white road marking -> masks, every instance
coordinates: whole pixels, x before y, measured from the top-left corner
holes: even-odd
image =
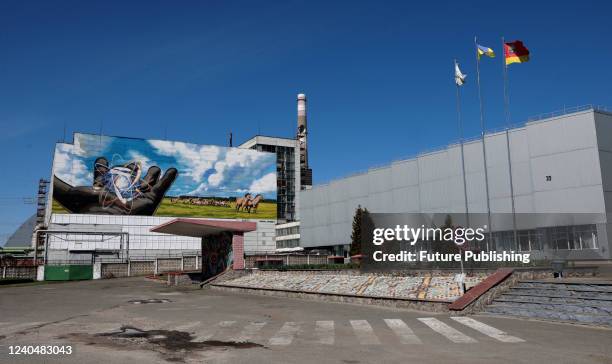
[[[201,333],[200,332],[193,341],[202,342],[200,341],[205,341],[210,339],[215,335],[223,328],[228,328],[233,326],[236,322],[237,321],[222,321],[218,323],[216,324],[218,325],[213,326],[212,330]]]
[[[433,330],[444,336],[451,341],[455,343],[476,343],[476,340],[466,335],[442,322],[435,318],[418,318],[418,320],[422,322]]]
[[[376,345],[380,344],[379,338],[375,335],[371,326],[367,320],[350,320],[350,324],[353,326],[353,330],[359,341],[363,345]]]
[[[511,343],[526,342],[523,339],[509,335],[505,332],[471,318],[467,317],[450,317],[454,320],[471,328],[495,339],[502,342]]]
[[[387,325],[399,338],[402,344],[422,344],[421,340],[417,337],[413,331],[403,320],[399,319],[383,319]]]
[[[194,328],[200,325],[201,323],[200,321],[196,321],[194,322],[178,326],[175,327],[174,330],[179,331],[186,331],[190,329]]]
[[[257,335],[257,333],[263,329],[263,327],[268,323],[266,322],[251,322],[245,326],[242,331],[239,335],[234,341],[241,342],[245,342],[250,340]]]
[[[295,336],[300,329],[302,323],[294,322],[286,322],[273,337],[269,341],[269,345],[274,345],[285,346],[291,344]]]
[[[335,336],[334,321],[316,321],[315,328],[315,333],[318,339],[318,343],[328,345],[333,345],[335,341]]]

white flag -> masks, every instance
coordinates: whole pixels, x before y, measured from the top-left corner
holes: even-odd
[[[461,70],[460,70],[457,62],[455,62],[455,82],[458,86],[462,86],[465,82],[467,77],[467,75],[462,73]]]

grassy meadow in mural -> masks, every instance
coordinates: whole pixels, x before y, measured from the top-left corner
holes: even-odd
[[[228,218],[251,219],[276,219],[277,213],[277,204],[273,201],[264,201],[260,203],[256,211],[249,213],[242,210],[236,213],[234,200],[230,202],[230,207],[214,206],[201,206],[189,204],[172,203],[170,198],[164,198],[154,215],[159,216],[188,217],[200,217],[204,216],[212,218]],[[67,213],[69,212],[54,199],[52,207],[53,213]]]

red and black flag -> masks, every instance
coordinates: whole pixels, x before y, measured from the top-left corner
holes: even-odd
[[[505,64],[508,65],[512,63],[523,63],[529,61],[529,51],[524,45],[522,41],[516,40],[518,41],[504,43],[504,48]]]

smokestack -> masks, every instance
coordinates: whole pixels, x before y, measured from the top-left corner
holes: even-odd
[[[302,93],[297,95],[297,137],[300,147],[300,159],[301,181],[302,188],[309,188],[312,184],[312,171],[308,165],[308,151],[307,136],[308,132],[307,127],[306,95]]]
[[[307,127],[306,100],[306,95],[302,93],[301,93],[297,95],[297,103],[298,129],[298,133],[302,132],[303,131],[305,132]]]
[[[308,168],[307,137],[307,128],[306,99],[306,95],[302,93],[297,95],[297,128],[298,126],[297,134],[297,138],[300,143],[300,157],[301,165],[302,169]]]

